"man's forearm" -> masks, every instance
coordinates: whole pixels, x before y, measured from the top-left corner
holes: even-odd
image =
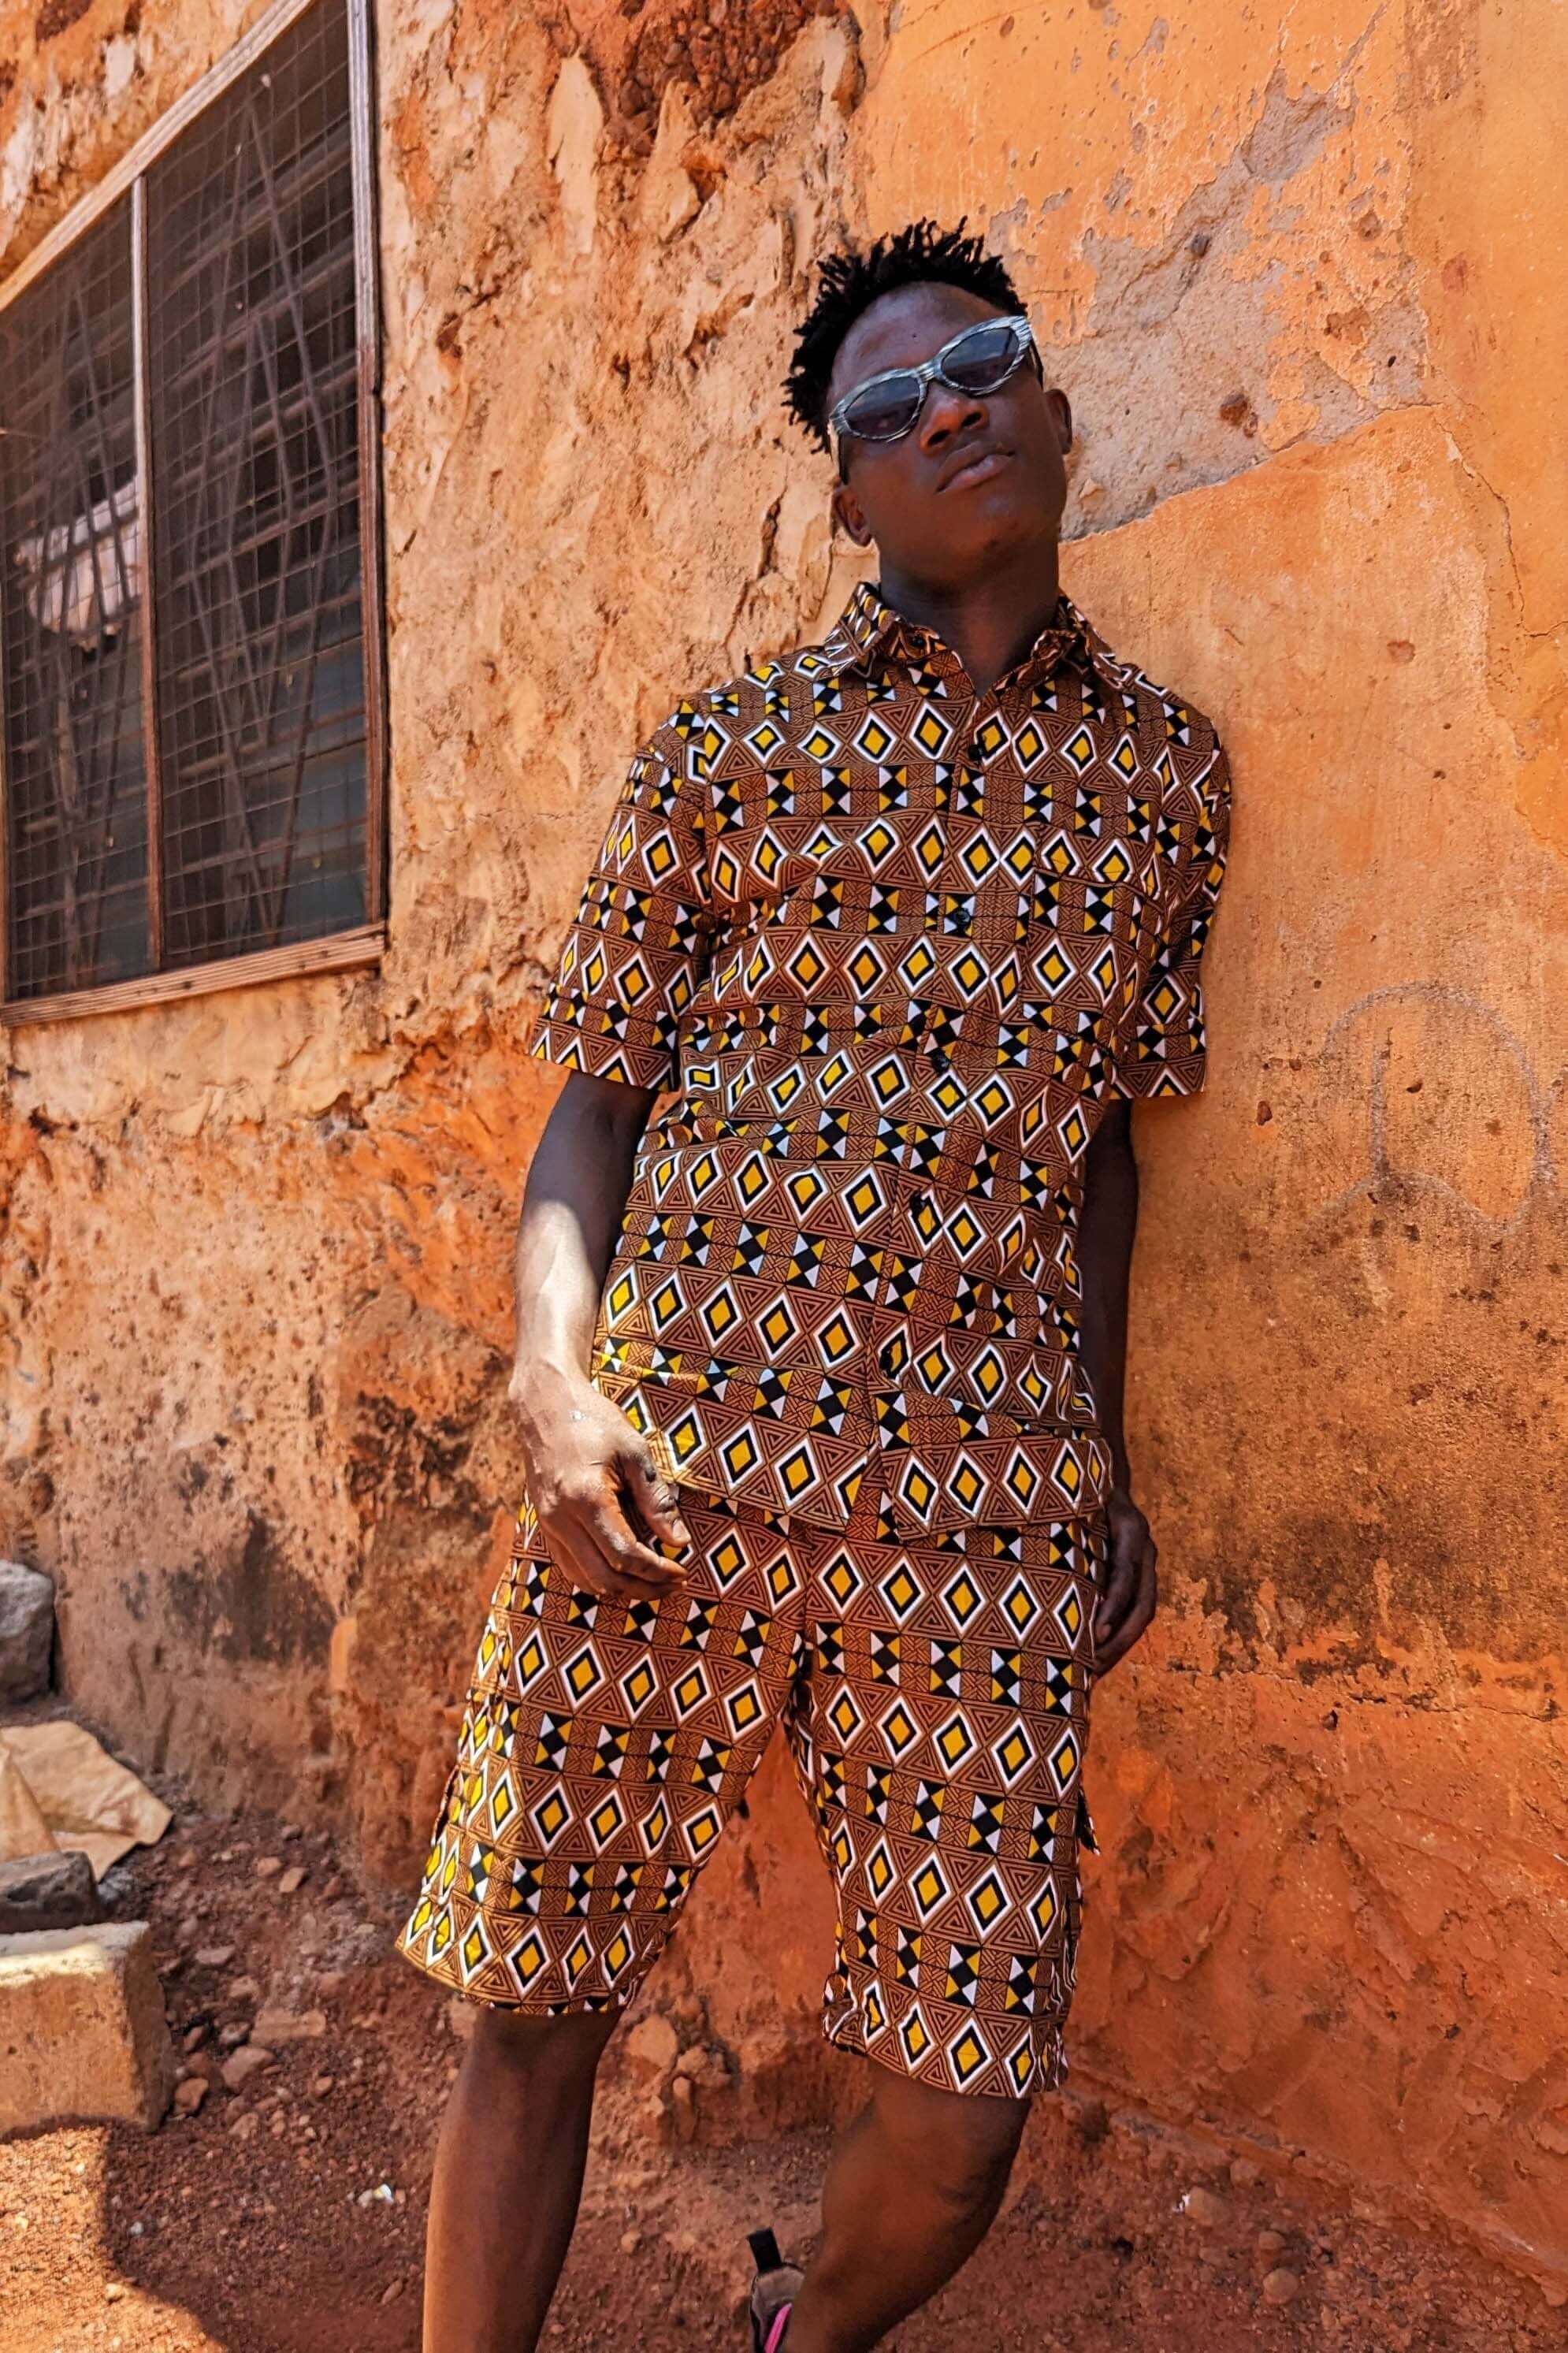
[[[1111,1452],[1115,1485],[1124,1490],[1131,1484],[1124,1427],[1125,1362],[1130,1271],[1138,1213],[1139,1182],[1131,1134],[1131,1107],[1123,1103],[1111,1107],[1091,1144],[1086,1160],[1084,1198],[1079,1220],[1078,1251],[1082,1283],[1080,1355],[1099,1406],[1101,1428]]]
[[[552,1113],[531,1165],[516,1245],[516,1366],[513,1390],[555,1380],[579,1382],[586,1377],[604,1282],[622,1226],[637,1146],[655,1098],[653,1092],[573,1073]]]

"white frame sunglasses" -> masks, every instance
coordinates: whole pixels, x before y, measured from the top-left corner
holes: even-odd
[[[991,396],[1011,378],[1031,354],[1038,361],[1038,352],[1028,319],[1016,315],[974,322],[946,343],[931,359],[921,364],[881,372],[857,385],[837,402],[829,415],[829,427],[837,437],[883,445],[903,438],[917,426],[930,384],[939,382],[951,390],[980,398]],[[868,393],[892,385],[908,385],[912,405],[907,421],[886,432],[873,433],[858,428],[850,419],[849,410]],[[953,355],[973,337],[994,334],[999,328],[1009,331],[1012,347],[1005,353],[995,378],[984,384],[965,383],[950,372]]]

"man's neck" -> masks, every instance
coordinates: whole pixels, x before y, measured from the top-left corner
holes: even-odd
[[[884,563],[878,587],[885,602],[910,621],[933,631],[958,655],[977,695],[983,696],[1024,657],[1055,614],[1060,592],[1058,544],[1053,541],[1024,549],[974,584],[951,593],[912,580]]]

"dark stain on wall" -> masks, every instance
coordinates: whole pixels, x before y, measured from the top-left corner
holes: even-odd
[[[249,1510],[243,1542],[227,1558],[212,1564],[203,1559],[166,1575],[171,1616],[187,1631],[196,1651],[237,1664],[317,1664],[326,1661],[333,1615],[315,1587],[289,1565],[279,1551],[274,1529],[258,1511]]]

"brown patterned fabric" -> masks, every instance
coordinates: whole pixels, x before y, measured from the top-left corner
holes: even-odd
[[[1089,1514],[1105,1499],[1110,1462],[1078,1347],[1079,1282],[1073,1250],[1085,1150],[1113,1097],[1193,1092],[1205,1071],[1200,960],[1223,871],[1230,803],[1226,761],[1208,721],[1110,652],[1067,598],[1026,659],[977,700],[955,654],[860,586],[830,638],[683,703],[635,758],[540,1023],[534,1051],[571,1068],[675,1093],[645,1134],[595,1347],[593,1377],[645,1433],[678,1482],[818,1525],[845,1527],[866,1480],[885,1537]]]
[[[537,2014],[623,2007],[646,1977],[781,1719],[837,1890],[839,1932],[823,2012],[828,2040],[942,2088],[1019,2098],[1060,2082],[1080,1919],[1079,1843],[1094,1844],[1081,1782],[1092,1665],[1091,1618],[1106,1546],[1100,1521],[952,1531],[909,1546],[878,1540],[864,1505],[847,1532],[768,1520],[711,1496],[685,1499],[692,1539],[684,1589],[632,1604],[584,1592],[553,1566],[529,1513],[482,1637],[456,1762],[423,1883],[400,1949],[438,1980],[476,2000]]]

